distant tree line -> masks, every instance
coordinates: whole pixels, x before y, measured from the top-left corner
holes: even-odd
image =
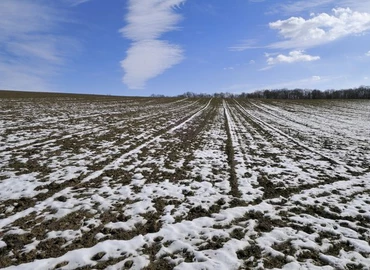
[[[287,89],[261,90],[250,93],[243,93],[239,94],[225,93],[203,94],[199,94],[191,92],[186,92],[178,97],[197,98],[213,97],[218,98],[247,98],[270,99],[370,99],[370,86],[361,86],[357,88],[344,89],[340,90],[327,90],[323,91],[314,89],[315,90],[307,89]]]
[[[356,88],[337,90],[327,90],[323,91],[317,90],[299,89],[287,90],[289,89],[266,90],[258,91],[251,93],[244,94],[246,93],[241,94],[242,97],[251,98],[274,99],[370,99],[370,86],[361,86]]]
[[[190,98],[208,98],[212,97],[219,98],[234,98],[239,96],[234,94],[228,93],[218,93],[210,94],[202,93],[186,92],[186,93],[179,95],[179,97]]]

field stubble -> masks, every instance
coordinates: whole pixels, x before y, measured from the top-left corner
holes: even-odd
[[[284,101],[156,98],[124,98],[120,97],[17,93],[3,92],[0,106],[0,268],[33,269],[274,269],[370,269],[370,169],[370,101]]]

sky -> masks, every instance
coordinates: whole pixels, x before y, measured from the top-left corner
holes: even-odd
[[[226,92],[238,94],[263,89],[294,88],[317,89],[339,89],[370,85],[370,1],[346,0],[318,0],[294,1],[280,0],[127,0],[0,0],[0,89],[136,96],[145,96],[154,94],[177,95],[187,92],[205,93]]]

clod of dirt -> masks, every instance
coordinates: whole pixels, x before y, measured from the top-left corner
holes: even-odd
[[[281,268],[286,264],[288,263],[288,262],[285,257],[281,256],[277,256],[277,257],[270,256],[269,258],[264,260],[264,266],[266,269]]]
[[[243,238],[244,238],[245,234],[243,230],[244,229],[237,228],[235,229],[230,233],[230,237],[233,238],[240,240]]]
[[[226,203],[224,199],[222,198],[220,199],[216,202],[216,203],[221,206],[222,205],[224,205]]]
[[[105,256],[106,252],[100,252],[96,254],[91,258],[91,259],[95,261],[97,261],[101,259]]]
[[[170,270],[174,268],[174,265],[170,264],[169,262],[164,259],[159,259],[155,261],[150,263],[148,266],[143,269],[144,270]]]
[[[258,245],[252,244],[253,245],[249,246],[242,250],[237,251],[237,255],[238,259],[244,259],[244,260],[248,259],[253,256],[256,260],[257,259],[261,258],[261,254],[262,250],[261,249]]]
[[[131,268],[133,265],[133,261],[131,260],[129,260],[125,262],[124,265],[125,268]]]
[[[201,217],[208,216],[208,214],[209,214],[207,210],[200,206],[198,206],[194,208],[191,208],[189,212],[187,217],[189,220],[193,220],[193,219]]]
[[[123,215],[125,214],[119,214],[117,217],[117,221],[121,222],[125,222],[129,220],[131,218],[128,216]]]
[[[68,261],[64,261],[60,263],[58,263],[55,267],[55,269],[58,269],[68,265],[70,263]]]
[[[162,236],[158,236],[155,238],[154,239],[155,242],[159,242],[163,240],[163,237]]]
[[[152,220],[147,223],[148,227],[147,228],[147,232],[150,233],[158,232],[161,226],[162,225],[158,222]]]
[[[66,202],[68,198],[65,196],[60,196],[56,198],[56,200],[62,202]]]

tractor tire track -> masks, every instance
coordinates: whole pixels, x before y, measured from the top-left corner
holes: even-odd
[[[92,173],[79,179],[73,179],[67,182],[60,184],[51,183],[52,190],[45,193],[41,193],[39,196],[44,200],[38,202],[32,199],[26,199],[26,205],[32,201],[34,206],[20,211],[15,214],[0,220],[0,229],[12,223],[18,219],[28,215],[35,211],[40,212],[47,208],[55,199],[67,193],[72,189],[78,190],[80,188],[86,188],[90,182],[102,176],[107,170],[114,170],[118,168],[120,164],[122,164],[126,158],[138,153],[142,149],[148,145],[157,141],[165,134],[172,134],[176,130],[182,128],[187,123],[192,120],[206,110],[210,105],[211,99],[204,107],[185,117],[177,123],[168,126],[152,138],[146,140],[138,145],[134,146],[128,151],[112,161],[100,170],[95,171]],[[46,190],[49,187],[45,186]]]
[[[243,111],[245,115],[249,117],[250,119],[258,124],[262,127],[267,130],[273,131],[286,138],[293,143],[313,153],[318,155],[334,164],[344,166],[349,172],[356,173],[360,173],[356,169],[348,165],[344,162],[334,159],[314,149],[295,139],[289,135],[258,118],[253,115],[247,110],[242,106],[240,104],[237,100],[234,100],[239,108]]]

